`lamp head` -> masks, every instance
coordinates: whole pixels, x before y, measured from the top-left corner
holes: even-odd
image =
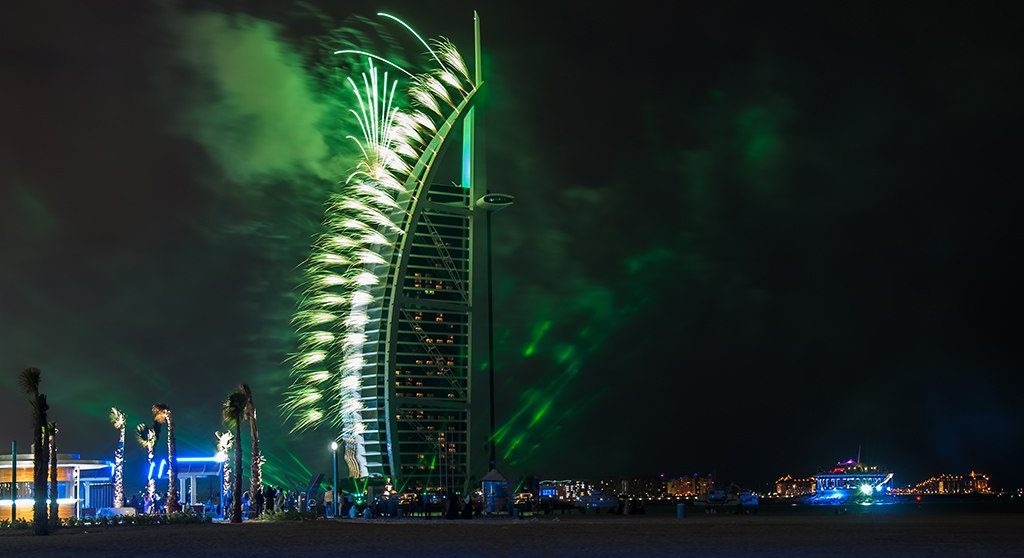
[[[476,206],[490,211],[494,211],[502,209],[512,205],[514,201],[514,197],[508,194],[496,193],[488,193],[479,198],[475,203]]]

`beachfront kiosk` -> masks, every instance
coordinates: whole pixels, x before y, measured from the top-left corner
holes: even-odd
[[[58,516],[63,519],[73,517],[80,518],[83,514],[100,507],[112,506],[113,490],[111,481],[113,464],[103,460],[85,460],[78,454],[57,454],[57,474]],[[32,521],[33,511],[33,454],[18,454],[17,459],[16,487],[12,482],[12,459],[10,455],[0,455],[0,518],[11,519],[11,505],[16,505],[16,518]]]
[[[488,514],[494,514],[506,511],[509,499],[509,489],[508,482],[497,470],[493,469],[481,479],[481,487],[484,499],[484,512]]]
[[[212,499],[221,506],[225,506],[224,482],[225,462],[229,459],[225,453],[220,453],[210,457],[180,457],[176,458],[179,502],[183,506],[191,507],[195,512],[200,513],[206,511],[204,504],[203,494]],[[154,463],[150,468],[147,479],[155,479],[162,481],[167,478],[167,460],[162,458],[158,464]]]
[[[179,493],[182,505],[191,507],[198,513],[204,512],[203,500],[200,496],[202,484],[206,484],[207,497],[217,500],[223,497],[222,491],[223,481],[224,463],[227,459],[227,455],[217,455],[212,457],[183,457],[177,459],[178,467],[177,476],[179,484]]]

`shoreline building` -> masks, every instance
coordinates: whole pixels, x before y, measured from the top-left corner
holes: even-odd
[[[666,482],[662,474],[657,476],[642,476],[625,479],[621,482],[621,493],[629,497],[648,498],[657,498],[664,497],[666,493]]]
[[[554,500],[570,502],[589,495],[595,491],[594,486],[586,481],[580,480],[567,479],[565,480],[544,480],[539,483],[538,492],[538,497],[542,500]]]
[[[359,142],[363,157],[345,189],[330,204],[324,232],[315,245],[308,272],[309,282],[295,319],[300,340],[292,371],[294,380],[282,408],[297,431],[320,426],[335,432],[350,476],[374,483],[391,483],[399,493],[431,489],[461,493],[495,466],[490,310],[490,213],[511,204],[511,196],[488,192],[483,159],[481,117],[475,107],[483,84],[479,20],[474,13],[474,51],[472,71],[446,38],[428,43],[413,33],[426,49],[432,70],[415,76],[384,58],[351,49],[337,52],[364,57],[369,70],[350,82],[362,113],[356,113],[363,135]],[[408,108],[392,106],[397,82],[387,72],[401,79],[409,74]],[[451,143],[461,143],[461,161],[446,163],[443,155]],[[389,14],[378,14],[410,30],[409,26]]]
[[[678,497],[683,497],[696,496],[709,493],[714,487],[714,478],[710,475],[701,475],[695,474],[691,476],[684,476],[672,479],[667,482],[666,491],[669,496]]]
[[[796,478],[790,475],[786,475],[776,480],[774,496],[781,498],[796,498],[814,494],[817,485],[815,476]]]
[[[80,454],[57,454],[57,476],[58,516],[63,519],[82,516],[84,511],[86,515],[98,508],[111,506],[113,501],[112,472],[113,463],[107,461],[81,459]],[[11,519],[11,506],[16,505],[16,518],[32,521],[34,501],[33,497],[34,461],[32,454],[18,454],[17,459],[17,482],[15,487],[12,482],[12,460],[10,455],[0,455],[0,519]]]
[[[471,348],[475,315],[471,307],[473,259],[472,241],[473,224],[472,191],[457,185],[432,184],[424,193],[427,202],[417,221],[408,225],[409,255],[396,270],[400,292],[393,300],[393,310],[388,326],[393,343],[378,347],[390,360],[377,368],[379,373],[393,372],[393,382],[373,396],[377,406],[391,409],[391,414],[383,418],[380,413],[367,413],[377,420],[376,430],[368,429],[364,437],[372,464],[368,463],[368,474],[397,478],[399,485],[420,490],[431,486],[461,492],[471,463],[470,454]]]
[[[957,494],[961,495],[974,494],[992,494],[989,475],[973,472],[967,475],[949,474],[937,475],[919,483],[908,493],[929,495],[936,494]]]

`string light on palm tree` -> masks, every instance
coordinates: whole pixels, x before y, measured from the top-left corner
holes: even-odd
[[[232,471],[231,464],[228,458],[228,453],[231,449],[234,443],[234,434],[229,431],[224,432],[215,432],[215,437],[217,441],[217,459],[222,465],[221,508],[226,513],[224,507],[227,495],[231,489],[231,477]]]
[[[148,471],[147,488],[147,507],[144,511],[148,513],[152,511],[152,506],[156,498],[156,479],[153,474],[155,462],[155,447],[157,443],[159,434],[159,423],[155,421],[150,425],[143,423],[136,425],[136,438],[141,447],[146,450],[147,454]]]
[[[173,415],[171,410],[166,404],[158,403],[152,406],[152,410],[155,422],[165,425],[167,433],[167,443],[168,451],[167,455],[168,479],[168,487],[165,506],[168,513],[173,513],[179,511],[177,479],[177,469],[176,448],[173,419]]]
[[[246,399],[246,419],[250,424],[251,446],[251,467],[250,490],[253,506],[253,514],[260,515],[263,511],[262,484],[262,468],[266,458],[260,452],[256,407],[254,401],[252,391],[247,384],[240,384],[236,390],[245,395]]]
[[[124,485],[123,480],[124,458],[125,434],[125,417],[123,413],[113,406],[110,413],[110,419],[113,426],[118,431],[118,440],[114,455],[114,498],[113,507],[120,508],[124,506]]]
[[[222,411],[222,417],[225,425],[234,430],[234,462],[232,468],[235,474],[232,480],[232,504],[230,516],[230,523],[242,523],[242,476],[241,472],[242,468],[241,441],[241,423],[245,420],[246,414],[245,410],[247,402],[245,394],[239,391],[235,391],[223,402]]]
[[[59,514],[58,481],[57,446],[57,441],[56,436],[59,431],[55,422],[50,422],[48,426],[49,438],[49,473],[50,477],[49,488],[49,521],[51,526],[56,527],[60,526]]]
[[[48,403],[45,395],[39,391],[41,380],[41,371],[37,368],[29,368],[22,371],[19,377],[19,384],[29,397],[33,411],[33,528],[35,535],[45,535],[49,533],[46,502],[49,460],[49,431],[47,419]]]

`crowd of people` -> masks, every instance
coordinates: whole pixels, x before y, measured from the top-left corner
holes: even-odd
[[[269,485],[265,485],[254,500],[249,491],[242,493],[242,508],[244,517],[252,517],[260,513],[272,513],[276,511],[297,510],[305,510],[304,494],[295,490],[287,490]],[[166,505],[165,498],[158,493],[155,498],[150,498],[149,493],[140,492],[131,496],[126,503],[127,507],[135,508],[138,514],[160,514],[166,512]],[[193,511],[219,517],[232,508],[232,495],[228,493],[222,503],[220,494],[211,494],[203,503],[192,506]]]
[[[349,494],[339,494],[337,517],[355,519],[414,517],[431,518],[440,515],[448,519],[471,519],[483,513],[483,502],[469,496],[448,498],[442,495],[408,493],[402,496],[395,492],[386,492],[368,499],[357,498]],[[321,517],[333,517],[332,491],[321,492],[312,497],[307,497],[307,492],[266,485],[255,497],[247,490],[241,496],[243,518],[254,518],[261,514],[293,511],[311,514]],[[135,508],[139,514],[160,514],[166,512],[166,503],[163,495],[158,494],[152,499],[143,491],[131,496],[125,505]],[[209,494],[205,501],[191,506],[192,511],[218,517],[230,512],[232,505],[232,496],[229,492],[222,500],[220,493]]]
[[[393,492],[374,497],[367,501],[357,500],[350,495],[344,495],[340,498],[337,517],[355,519],[415,517],[432,518],[439,512],[448,519],[470,519],[481,514],[482,508],[480,504],[469,497],[461,498],[447,498],[433,495],[409,494],[402,496]],[[325,510],[331,510],[331,496],[329,492],[324,497]]]

